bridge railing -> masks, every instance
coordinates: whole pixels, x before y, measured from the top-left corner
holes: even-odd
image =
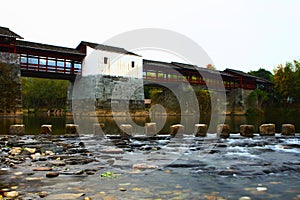
[[[58,73],[76,75],[81,73],[81,62],[64,59],[45,57],[36,56],[30,55],[22,54],[20,58],[20,64],[21,70],[25,70],[38,72],[51,73]]]
[[[164,74],[163,76],[159,76],[159,73],[149,72],[145,71],[143,74],[143,80],[146,81],[164,82],[167,83],[178,83],[183,82],[181,83],[187,82],[193,85],[202,85],[206,87],[208,82],[209,82],[210,87],[214,88],[215,89],[220,89],[224,87],[228,90],[236,88],[240,87],[239,86],[238,82],[230,81],[223,81],[210,78],[203,79],[202,77],[186,76],[179,76],[172,74]]]

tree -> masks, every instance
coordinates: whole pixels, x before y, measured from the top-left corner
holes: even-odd
[[[207,69],[216,70],[216,67],[214,65],[210,64],[209,63],[206,67]]]
[[[258,77],[271,81],[275,80],[274,79],[274,76],[271,72],[266,70],[262,68],[260,68],[260,69],[256,71],[252,71],[248,72],[248,74]]]
[[[67,99],[68,81],[62,80],[43,79],[35,78],[29,78],[23,77],[22,80],[22,87],[23,103],[23,107],[28,108],[33,108],[38,110],[42,108],[48,109],[59,108],[65,108]]]
[[[250,94],[247,98],[246,103],[247,101],[247,108],[248,106],[247,112],[246,112],[248,116],[253,116],[251,115],[259,116],[263,114],[264,112],[263,105],[267,102],[269,98],[269,94],[265,91],[258,89],[257,89],[250,93]]]
[[[274,88],[277,96],[284,104],[285,105],[288,100],[288,99],[292,99],[298,101],[300,100],[300,85],[299,87],[300,81],[300,66],[299,62],[295,61],[293,63],[289,62],[287,62],[284,66],[282,65],[278,65],[276,70],[274,72]]]

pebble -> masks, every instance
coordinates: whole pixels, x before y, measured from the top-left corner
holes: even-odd
[[[125,192],[126,190],[127,189],[122,187],[118,189],[121,190],[119,191]]]
[[[155,169],[159,168],[155,165],[153,165],[142,163],[140,164],[134,164],[133,167],[135,169],[141,169],[139,170],[148,169]]]
[[[47,178],[53,178],[59,176],[59,172],[48,172],[46,175]]]
[[[265,187],[257,187],[256,190],[259,191],[267,191],[267,188]]]
[[[113,148],[111,149],[105,149],[100,151],[101,153],[110,154],[120,154],[124,153],[124,150],[119,148]]]
[[[31,181],[39,181],[45,179],[42,177],[28,177],[24,180]]]
[[[242,196],[244,197],[240,197],[239,200],[251,200],[251,198],[247,196]]]
[[[50,194],[47,198],[47,199],[58,200],[69,199],[67,200],[73,199],[77,199],[85,195],[84,193],[72,194],[74,193],[65,193],[63,194]]]
[[[39,194],[40,198],[43,198],[47,196],[48,194],[49,193],[42,191],[44,192],[40,192]]]
[[[15,198],[19,196],[19,193],[16,191],[13,191],[9,192],[4,192],[4,196],[10,198]]]
[[[37,167],[33,168],[33,171],[52,171],[52,168],[50,167]]]
[[[12,155],[17,155],[21,153],[21,147],[14,147],[10,150],[9,154]]]
[[[67,164],[63,161],[55,160],[53,161],[49,161],[48,165],[49,163],[49,166],[64,166]]]
[[[24,150],[30,152],[28,153],[33,154],[37,151],[36,150],[35,148],[25,148]]]
[[[107,196],[103,197],[103,200],[115,200],[117,199],[113,196]]]

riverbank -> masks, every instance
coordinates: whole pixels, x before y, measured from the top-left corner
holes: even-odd
[[[68,135],[58,136],[51,135],[47,136],[0,136],[1,161],[0,178],[0,195],[16,195],[16,198],[29,199],[106,199],[243,199],[299,199],[300,171],[299,154],[300,156],[300,134],[290,137],[283,137],[277,133],[274,137],[261,137],[257,135],[253,138],[244,138],[234,133],[230,139],[217,139],[215,134],[209,134],[206,138],[197,138],[186,136],[180,140],[170,138],[166,136],[154,138],[136,137],[129,140],[121,140],[117,137],[102,138],[91,135],[72,136]]]

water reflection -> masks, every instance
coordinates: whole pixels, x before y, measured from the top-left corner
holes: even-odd
[[[195,123],[203,123],[210,124],[209,132],[213,133],[216,132],[216,127],[219,123],[223,123],[224,116],[214,116],[207,118],[202,118],[199,121],[192,116],[161,116],[157,115],[150,117],[132,117],[131,119],[127,117],[100,117],[96,118],[88,117],[78,117],[75,121],[80,121],[80,133],[89,134],[93,134],[93,123],[104,123],[105,127],[104,132],[107,134],[117,134],[120,132],[118,124],[135,122],[137,125],[132,127],[134,134],[144,134],[144,124],[150,122],[156,122],[161,134],[169,133],[169,126],[180,123],[184,125],[186,133],[193,133]],[[18,118],[0,118],[0,134],[8,134],[10,125],[17,124],[25,124],[26,134],[38,134],[40,130],[41,125],[46,124],[52,124],[53,134],[61,135],[65,133],[65,124],[70,123],[74,123],[74,120],[72,116],[67,116],[47,115],[47,113],[40,114],[28,114]],[[281,116],[271,115],[264,116],[225,116],[225,123],[229,124],[232,132],[239,132],[240,125],[245,124],[251,124],[255,126],[255,131],[258,132],[259,125],[272,122],[276,124],[276,131],[280,132],[282,122],[283,123],[291,123],[295,124],[297,133],[300,128],[296,125],[299,124],[299,119],[295,118],[284,118]]]

